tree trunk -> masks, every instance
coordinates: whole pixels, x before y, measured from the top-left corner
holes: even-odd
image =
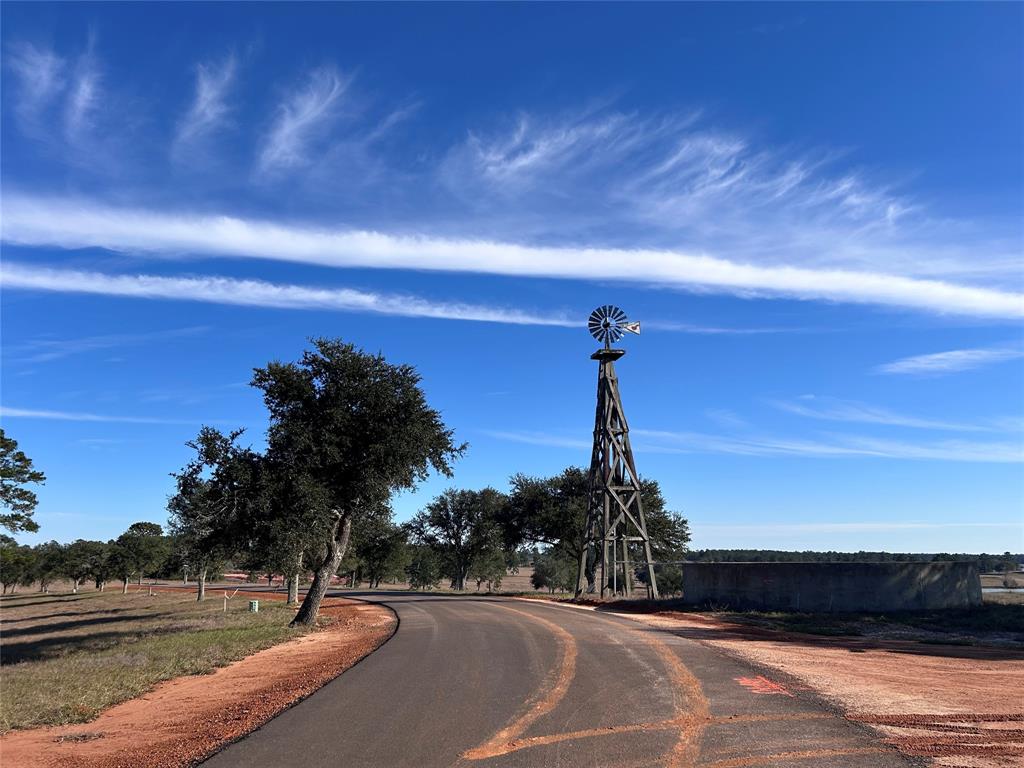
[[[105,588],[105,581],[103,581],[98,583],[98,591],[103,592]]]
[[[183,585],[187,585],[188,581],[188,568],[187,566],[183,568]]]
[[[80,579],[75,578],[73,581],[73,594],[77,594],[78,592],[79,587],[80,583]]]
[[[300,575],[297,571],[294,575],[289,578],[288,589],[288,595],[287,604],[292,605],[296,605],[298,602],[298,591]]]
[[[205,598],[205,593],[207,572],[207,568],[205,567],[199,569],[198,577],[197,602],[202,602]]]
[[[306,594],[304,601],[291,625],[314,626],[320,605],[325,594],[330,585],[331,578],[336,572],[347,549],[351,532],[351,518],[347,516],[335,523],[334,534],[328,544],[327,551],[321,564],[314,572],[314,578]]]
[[[143,575],[140,569],[138,580],[138,584],[141,588],[142,585],[143,577]]]
[[[122,594],[127,594],[128,590],[129,578],[130,577],[126,576],[122,579],[123,583]]]

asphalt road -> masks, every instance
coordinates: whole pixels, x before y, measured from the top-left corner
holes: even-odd
[[[872,732],[833,713],[813,695],[697,641],[626,619],[589,610],[510,598],[427,594],[347,592],[343,594],[389,605],[400,618],[396,634],[378,650],[313,695],[205,762],[207,768],[450,768],[507,768],[541,766],[630,768],[701,766],[708,768],[841,766],[845,768],[884,768],[913,764],[890,749]]]

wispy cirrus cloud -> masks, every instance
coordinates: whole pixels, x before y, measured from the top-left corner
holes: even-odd
[[[633,429],[633,449],[639,453],[663,453],[674,454],[705,453],[757,457],[871,458],[992,463],[1024,463],[1024,446],[1019,442],[981,442],[957,440],[914,442],[850,435],[832,435],[825,438],[806,439],[764,435],[731,436],[692,432]],[[569,436],[551,433],[512,431],[485,431],[489,436],[502,440],[589,452],[591,442]]]
[[[48,47],[18,41],[6,47],[5,65],[13,74],[14,109],[21,133],[44,146],[47,156],[60,158],[73,171],[84,171],[100,177],[116,176],[122,179],[133,174],[139,150],[148,142],[138,131],[144,119],[132,109],[138,100],[123,90],[109,87],[103,64],[97,51],[96,34],[89,30],[85,44],[75,50],[58,52]]]
[[[465,140],[451,149],[440,169],[442,178],[456,191],[464,190],[467,185],[476,193],[483,185],[506,196],[532,192],[558,174],[568,174],[577,178],[599,170],[607,170],[634,153],[642,151],[653,143],[684,130],[697,119],[697,114],[674,115],[657,120],[642,120],[633,115],[589,109],[560,119],[547,119],[523,113],[518,116],[512,129],[488,134],[471,130]]]
[[[64,118],[65,135],[68,141],[74,144],[82,140],[94,127],[95,114],[101,97],[101,76],[99,66],[94,53],[94,39],[91,33],[87,50],[79,56],[71,69],[68,95]]]
[[[303,83],[286,95],[277,106],[275,119],[266,137],[259,156],[259,170],[264,173],[304,166],[309,163],[310,144],[321,135],[335,115],[339,101],[351,83],[351,78],[343,77],[334,67],[322,67],[308,73]]]
[[[916,442],[855,435],[829,435],[812,439],[757,435],[731,436],[708,435],[699,433],[650,430],[634,430],[633,434],[645,440],[644,446],[636,445],[637,450],[648,450],[652,452],[705,452],[752,456],[802,456],[826,458],[861,457],[916,460],[995,463],[1024,463],[1024,445],[1019,441],[999,441],[985,442],[958,440],[941,440]]]
[[[744,429],[749,426],[748,422],[733,411],[728,409],[715,408],[705,410],[705,416],[713,422],[721,427],[729,429]]]
[[[480,217],[508,217],[508,228],[552,237],[543,225],[557,212],[559,236],[567,230],[596,234],[611,242],[642,237],[646,244],[680,245],[726,258],[767,265],[884,272],[917,277],[945,276],[1014,284],[1022,268],[1020,233],[1014,222],[975,224],[928,216],[926,205],[902,191],[894,180],[880,180],[850,165],[850,151],[776,148],[735,131],[714,127],[697,110],[684,114],[644,115],[599,107],[557,116],[521,114],[511,128],[470,132],[465,140],[448,152],[437,173],[448,189],[467,203]]]
[[[658,330],[701,335],[753,335],[787,333],[810,333],[811,329],[800,327],[769,326],[737,327],[711,326],[680,322],[654,320],[644,322],[642,327],[646,330]],[[812,329],[818,332],[822,329]]]
[[[210,420],[196,419],[188,420],[101,414],[34,409],[17,408],[4,405],[0,407],[0,416],[7,418],[17,418],[85,422],[109,422],[113,423],[183,425],[204,423],[208,424],[223,423],[219,420]]]
[[[912,356],[893,361],[876,367],[875,372],[885,374],[935,376],[964,371],[1024,357],[1024,346],[1000,346],[953,350]]]
[[[0,284],[5,288],[139,298],[179,300],[268,308],[360,312],[398,316],[528,325],[579,327],[581,323],[564,315],[544,315],[508,308],[453,302],[432,302],[416,296],[376,293],[344,288],[324,288],[217,277],[168,277],[145,275],[116,275],[60,269],[51,269],[6,262],[0,267]]]
[[[189,327],[131,334],[110,334],[66,339],[34,338],[25,342],[5,345],[5,352],[18,361],[29,363],[38,363],[47,362],[79,354],[126,347],[161,343],[177,339],[194,337],[208,331],[210,327],[204,326]]]
[[[7,194],[1,236],[10,244],[72,248],[98,247],[123,252],[210,255],[279,260],[337,267],[447,271],[584,280],[616,280],[735,295],[873,304],[945,314],[1007,319],[1024,317],[1024,295],[1003,290],[871,272],[787,266],[767,266],[727,260],[700,252],[586,247],[546,247],[496,241],[391,234],[361,230],[334,230],[223,216],[168,213],[110,207],[68,199]]]
[[[228,96],[236,78],[237,62],[235,56],[231,55],[218,62],[209,62],[201,63],[196,66],[195,94],[188,110],[179,122],[174,142],[173,150],[176,155],[186,146],[212,134],[227,123],[231,111],[228,102]]]
[[[987,432],[1009,431],[1013,428],[1008,418],[984,423],[969,423],[927,418],[899,413],[886,408],[859,402],[826,397],[804,396],[797,401],[771,400],[770,404],[783,411],[808,418],[830,421],[871,424],[946,431]]]
[[[566,448],[581,451],[590,451],[593,442],[568,436],[542,432],[534,432],[511,430],[480,430],[487,436],[499,440],[545,447]]]
[[[17,42],[9,46],[5,64],[15,77],[17,96],[16,109],[24,130],[32,134],[40,127],[38,123],[42,112],[48,108],[64,90],[66,86],[65,78],[66,60],[51,49],[40,47],[28,42]]]
[[[921,530],[971,528],[998,528],[1019,532],[1021,527],[1019,522],[979,522],[943,523],[924,521],[857,521],[849,522],[779,524],[705,524],[695,523],[693,527],[700,530],[702,534],[713,533],[737,533],[789,535],[803,533],[837,533],[882,532],[910,530]]]

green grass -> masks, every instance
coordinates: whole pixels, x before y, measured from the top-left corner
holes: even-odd
[[[247,598],[239,594],[224,613],[222,595],[214,592],[204,603],[197,603],[193,595],[108,592],[73,595],[18,595],[0,600],[2,694],[0,698],[0,732],[29,727],[87,722],[110,706],[141,695],[158,682],[180,676],[205,673],[302,633],[287,626],[294,612],[281,602],[261,600],[259,613],[248,614]]]

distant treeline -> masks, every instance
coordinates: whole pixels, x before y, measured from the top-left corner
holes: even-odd
[[[842,552],[832,551],[799,551],[740,549],[702,549],[689,552],[686,560],[701,562],[926,562],[949,561],[977,561],[982,572],[999,572],[1018,569],[1020,563],[1024,563],[1024,554],[1006,552],[1002,554],[940,553],[899,553],[872,551]]]

